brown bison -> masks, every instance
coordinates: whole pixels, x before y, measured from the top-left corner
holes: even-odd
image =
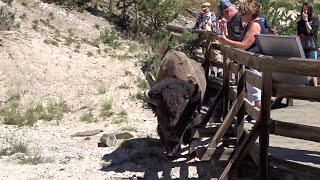
[[[165,148],[168,155],[171,156],[176,153],[180,145],[183,137],[183,143],[190,143],[190,131],[184,132],[187,126],[195,115],[196,109],[199,108],[204,96],[206,88],[206,80],[204,70],[201,65],[197,62],[188,58],[186,55],[181,52],[174,50],[169,50],[161,62],[160,71],[156,83],[145,95],[148,103],[157,117],[158,121],[157,129],[161,142]]]

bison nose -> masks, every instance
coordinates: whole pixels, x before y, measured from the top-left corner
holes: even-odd
[[[152,98],[147,94],[149,94],[149,90],[144,92],[145,100],[149,103],[155,106],[158,106],[159,104],[159,100]]]
[[[172,136],[168,139],[170,139],[170,141],[178,142],[179,141],[179,137],[176,136]]]

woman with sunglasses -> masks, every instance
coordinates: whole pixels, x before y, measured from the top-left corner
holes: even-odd
[[[265,29],[264,24],[259,18],[260,11],[260,7],[258,3],[254,1],[247,0],[247,1],[242,2],[239,8],[239,12],[241,13],[241,17],[243,21],[247,24],[244,30],[240,36],[238,41],[234,41],[229,39],[223,34],[218,36],[218,40],[223,44],[228,45],[232,47],[241,49],[257,53],[261,53],[256,43],[254,35],[259,34],[266,34],[266,30]],[[261,90],[247,83],[248,97],[250,101],[254,102],[255,106],[259,108],[261,108]],[[261,76],[261,72],[258,71],[253,69],[250,69],[250,71],[256,74]]]

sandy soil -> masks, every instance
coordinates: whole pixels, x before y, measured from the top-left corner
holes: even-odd
[[[72,111],[64,114],[63,119],[48,121],[40,120],[32,126],[24,126],[6,125],[0,121],[0,150],[10,147],[10,142],[22,142],[28,146],[29,154],[0,155],[0,179],[127,179],[134,176],[150,179],[208,179],[215,176],[216,172],[212,172],[212,166],[208,163],[182,157],[174,161],[167,160],[163,154],[163,149],[159,145],[156,129],[157,122],[152,112],[140,101],[131,97],[142,91],[137,86],[138,77],[145,79],[140,69],[142,64],[138,55],[148,48],[138,43],[139,50],[132,53],[128,52],[129,44],[134,41],[121,39],[122,45],[119,49],[113,50],[110,46],[107,54],[103,51],[98,55],[98,48],[87,43],[96,39],[103,28],[114,29],[106,19],[94,16],[87,12],[81,13],[50,4],[44,3],[39,0],[27,0],[27,7],[15,0],[10,7],[0,0],[0,7],[4,7],[8,10],[15,13],[16,21],[21,23],[21,27],[6,31],[0,31],[0,102],[1,108],[8,106],[8,99],[18,93],[21,97],[20,103],[22,111],[35,105],[40,102],[46,105],[51,102],[57,102],[62,98]],[[118,133],[121,132],[129,132],[135,137],[130,139],[131,147],[120,146],[114,147],[98,147],[99,139],[103,133]],[[100,116],[102,105],[105,100],[112,100],[112,111],[116,114],[105,119]],[[71,136],[75,133],[102,128],[103,132],[89,138]],[[81,117],[90,110],[99,121],[95,123],[81,122]],[[36,165],[21,163],[21,158],[34,158],[38,157],[47,161]],[[51,12],[54,18],[49,22],[60,31],[60,38],[55,31],[39,21],[49,19]],[[70,28],[73,32],[73,43],[67,46],[63,36],[67,36]],[[118,123],[120,111],[125,111],[127,115],[124,122]],[[45,39],[56,40],[59,46],[50,45],[45,43]],[[39,20],[38,31],[32,30],[33,20]],[[81,45],[78,52],[74,52],[77,44]],[[119,59],[119,55],[127,55],[124,60]],[[86,54],[90,51],[94,53],[91,58]],[[108,46],[100,44],[100,49],[108,48]],[[26,13],[26,19],[17,18]],[[95,28],[96,24],[100,25],[100,30]],[[98,92],[105,89],[104,93]],[[126,71],[132,72],[126,75]]]

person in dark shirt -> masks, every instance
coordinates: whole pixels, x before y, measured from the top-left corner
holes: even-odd
[[[263,23],[258,16],[259,16],[260,12],[260,9],[258,5],[255,1],[243,1],[240,6],[240,9],[241,17],[246,24],[247,22],[247,25],[238,40],[239,41],[236,41],[229,39],[223,34],[218,36],[218,40],[223,44],[228,45],[232,47],[241,49],[257,53],[261,53],[258,47],[255,39],[255,35],[258,34],[266,34],[265,28]],[[248,83],[246,83],[247,88],[248,92],[248,97],[250,101],[254,102],[255,106],[259,108],[261,108],[261,90],[256,87],[255,87]],[[250,69],[251,72],[257,75],[261,76],[261,72],[258,71],[254,69]]]
[[[317,59],[317,54],[318,46],[317,37],[319,25],[319,21],[318,17],[314,15],[314,7],[312,3],[307,2],[305,3],[304,3],[301,9],[301,17],[302,18],[297,21],[297,33],[300,38],[304,51],[306,58],[315,59]],[[311,84],[313,83],[314,87],[318,85],[317,81],[317,77],[313,77],[312,80]]]
[[[227,22],[227,27],[226,25],[227,30],[227,34],[225,34],[227,38],[233,40],[237,41],[241,34],[244,29],[243,21],[242,20],[239,12],[235,5],[231,4],[232,3],[228,0],[221,0],[219,4],[218,4],[216,16],[217,17],[221,20],[223,17]],[[221,32],[225,31],[224,26],[219,26],[217,23],[217,29],[218,27]]]
[[[264,14],[262,13],[263,9],[263,6],[261,2],[257,1],[257,3],[260,7],[260,12],[259,17],[260,19],[263,23],[265,27],[266,33],[270,33],[271,27],[269,23],[268,17]]]

